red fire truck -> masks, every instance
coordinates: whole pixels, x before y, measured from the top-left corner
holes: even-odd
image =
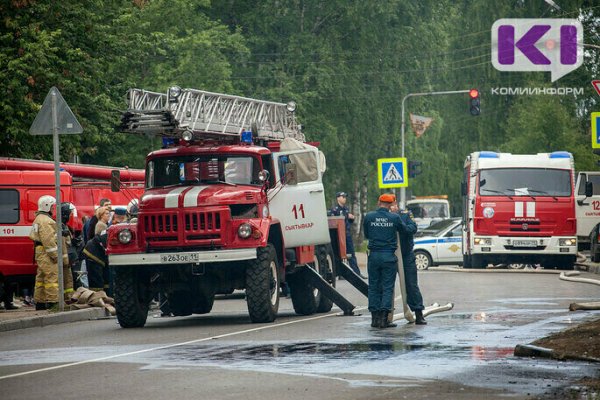
[[[127,132],[162,135],[165,147],[148,154],[146,162],[146,191],[140,200],[139,217],[136,223],[115,225],[108,230],[109,263],[116,269],[115,296],[118,321],[122,327],[140,327],[146,323],[149,304],[156,293],[164,294],[174,315],[204,314],[211,311],[216,294],[245,289],[250,319],[254,322],[270,322],[276,319],[279,305],[280,285],[287,282],[295,311],[300,314],[330,311],[333,301],[344,300],[335,296],[335,260],[346,259],[343,219],[327,217],[322,178],[326,160],[316,147],[306,143],[294,116],[295,103],[276,103],[191,89],[173,87],[165,94],[132,89],[128,93],[129,109],[123,116],[123,130]]]
[[[38,198],[44,195],[55,196],[54,162],[9,158],[0,158],[0,281],[4,280],[11,284],[18,284],[22,288],[32,288],[36,272],[33,242],[28,238],[37,207]],[[114,206],[122,205],[126,206],[131,198],[139,198],[143,192],[144,170],[121,169],[121,178],[126,189],[121,193],[112,192],[110,186],[112,168],[99,166],[64,163],[60,163],[61,201],[74,203],[76,210],[68,224],[77,232],[81,232],[83,216],[91,217],[97,204],[101,198],[109,198]]]
[[[571,153],[560,151],[525,155],[482,151],[470,154],[466,159],[462,186],[463,196],[463,264],[465,268],[485,268],[488,264],[513,263],[539,264],[547,268],[573,269],[576,258],[577,247],[574,187],[574,161]]]

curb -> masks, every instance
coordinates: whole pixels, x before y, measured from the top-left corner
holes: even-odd
[[[89,320],[95,320],[106,317],[104,308],[91,308],[89,309],[77,310],[32,317],[28,317],[19,319],[4,321],[0,322],[0,332],[2,332],[35,327],[41,327],[63,323],[74,322]]]

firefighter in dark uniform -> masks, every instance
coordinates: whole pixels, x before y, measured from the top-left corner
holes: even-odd
[[[95,291],[108,290],[108,258],[106,254],[107,238],[108,237],[105,231],[89,239],[83,251],[83,254],[85,258],[88,274],[89,289]]]
[[[414,221],[412,213],[407,210],[400,210],[394,203],[390,209],[393,213],[398,213],[405,228],[400,234],[401,249],[404,273],[407,298],[406,300],[409,307],[415,314],[415,322],[418,326],[427,324],[423,316],[423,312],[424,308],[422,295],[419,288],[415,255],[413,250],[414,244],[413,236],[417,231],[417,225]]]
[[[348,259],[350,266],[354,272],[365,280],[367,277],[361,274],[357,261],[354,248],[351,230],[351,225],[354,221],[355,217],[350,212],[346,206],[347,196],[347,192],[336,192],[336,200],[337,204],[330,210],[330,215],[339,216],[344,216],[345,220],[346,238],[346,253],[350,256]]]
[[[397,326],[395,324],[388,322],[388,313],[392,310],[394,289],[397,270],[397,258],[395,254],[398,245],[397,234],[407,229],[398,214],[390,212],[390,207],[395,201],[395,196],[391,194],[384,194],[379,197],[378,209],[367,214],[363,223],[365,237],[369,240],[368,271],[369,282],[368,293],[368,308],[372,315],[372,327],[384,328]]]

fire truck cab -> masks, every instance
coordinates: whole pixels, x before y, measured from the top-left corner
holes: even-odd
[[[295,311],[300,314],[329,311],[333,303],[298,273],[296,267],[308,265],[331,285],[335,284],[334,252],[345,255],[345,243],[338,243],[336,233],[332,234],[326,212],[322,175],[325,170],[325,159],[317,148],[304,142],[304,137],[295,121],[291,104],[275,103],[191,89],[172,88],[165,94],[133,89],[128,93],[129,107],[123,118],[123,130],[127,132],[162,135],[166,146],[147,155],[145,193],[140,199],[138,222],[111,227],[108,232],[109,264],[116,269],[115,296],[118,321],[122,327],[139,327],[145,324],[151,299],[159,292],[175,315],[203,314],[211,311],[216,294],[244,289],[250,318],[254,322],[272,322],[277,316],[281,284],[288,284]]]
[[[547,268],[572,269],[576,259],[577,245],[574,188],[574,162],[571,154],[563,151],[527,155],[482,151],[470,154],[466,159],[462,186],[463,196],[463,264],[465,268],[485,268],[488,264],[511,263],[539,264]]]

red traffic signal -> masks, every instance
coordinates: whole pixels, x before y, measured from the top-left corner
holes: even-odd
[[[480,107],[480,102],[479,93],[478,89],[472,89],[470,90],[469,91],[469,95],[470,99],[469,102],[469,106],[470,114],[474,116],[478,116],[479,115],[481,110]]]

